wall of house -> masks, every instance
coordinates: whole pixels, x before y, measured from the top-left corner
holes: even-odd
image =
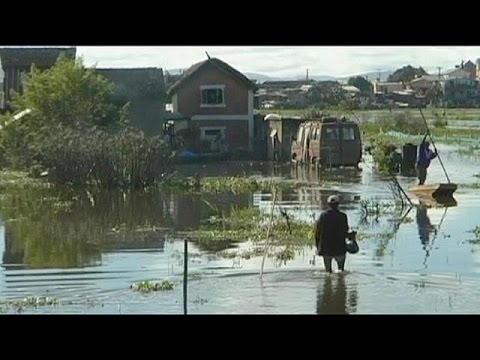
[[[469,73],[470,77],[470,79],[474,80],[476,77],[476,66],[474,64],[470,65],[471,64],[464,66],[463,70]]]
[[[156,135],[161,134],[163,127],[163,122],[165,111],[165,90],[163,72],[161,68],[127,68],[125,69],[97,69],[97,71],[110,80],[114,86],[114,90],[113,97],[115,102],[119,104],[130,102],[129,113],[132,123],[136,127],[142,130],[148,135]]]
[[[12,91],[20,94],[23,89],[21,78],[22,72],[29,72],[29,69],[24,67],[9,67],[4,70],[5,75],[4,80],[3,90],[5,94],[5,100],[10,100]]]
[[[206,129],[211,130],[220,129],[224,136],[223,142],[227,145],[227,151],[243,150],[248,151],[248,139],[249,135],[248,122],[244,120],[229,120],[216,119],[214,120],[203,120],[191,121],[191,126],[199,130],[200,134],[200,140],[195,150],[201,152],[209,152],[212,139],[204,136],[204,130]]]
[[[208,65],[195,74],[194,73],[186,84],[179,88],[177,95],[177,108],[180,113],[188,116],[197,115],[249,115],[248,102],[248,89],[246,86],[222,71],[210,65]],[[225,85],[225,91],[224,95],[225,107],[201,107],[201,91],[199,87],[203,85]]]
[[[157,135],[161,133],[163,128],[164,102],[152,99],[138,99],[130,102],[129,113],[131,119],[132,125],[142,130],[147,135]]]

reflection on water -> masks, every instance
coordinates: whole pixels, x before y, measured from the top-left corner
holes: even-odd
[[[392,204],[392,193],[383,178],[367,168],[362,173],[348,168],[318,172],[314,169],[294,169],[290,166],[254,163],[230,163],[225,165],[211,164],[194,168],[183,167],[178,170],[188,175],[202,170],[209,175],[240,175],[268,177],[277,176],[304,181],[309,181],[310,185],[291,191],[279,191],[277,209],[313,224],[325,205],[329,195],[335,194],[341,197],[341,208],[363,236],[359,241],[360,253],[348,257],[349,275],[319,278],[307,275],[324,267],[319,263],[312,263],[313,249],[306,247],[279,269],[268,259],[263,294],[259,295],[258,274],[261,258],[241,259],[241,266],[232,266],[232,259],[221,259],[192,244],[189,265],[192,275],[189,285],[189,306],[197,312],[296,312],[337,313],[394,312],[480,312],[477,299],[480,286],[480,258],[478,245],[470,242],[472,235],[470,231],[480,224],[480,195],[476,190],[459,188],[456,194],[458,206],[450,209],[420,206],[411,211],[402,207],[379,207],[379,213],[365,218],[361,205],[367,200],[382,204]],[[120,303],[123,312],[148,312],[181,313],[183,257],[183,231],[194,229],[211,216],[227,216],[233,207],[257,207],[269,214],[273,197],[268,193],[225,195],[163,193],[159,191],[139,192],[75,192],[71,190],[34,190],[22,189],[2,196],[0,203],[0,216],[4,223],[0,228],[0,248],[2,264],[0,271],[0,300],[31,296],[52,295],[74,301],[94,300],[103,305],[92,306],[93,312],[117,312]],[[176,286],[173,292],[144,295],[131,292],[130,285],[134,280],[172,278]],[[452,178],[467,177],[478,172],[478,162],[459,164],[459,157],[442,153],[446,168],[460,169],[452,173]],[[37,309],[38,312],[49,311],[85,312],[89,308],[83,304],[63,306],[60,310]],[[400,184],[407,189],[415,179],[399,177]],[[433,178],[439,170],[437,165],[428,176]]]
[[[330,275],[326,275],[320,282],[317,292],[317,303],[316,314],[346,314],[355,313],[358,300],[358,293],[353,283],[347,289],[345,276],[348,274],[334,274]]]
[[[425,258],[424,265],[427,266],[427,259],[432,248],[433,244],[433,240],[431,240],[431,235],[433,232],[436,236],[436,232],[437,233],[435,228],[432,224],[427,214],[427,208],[424,204],[420,203],[416,209],[416,220],[418,228],[418,233],[419,237],[422,247],[425,252]]]
[[[211,196],[199,195],[180,195],[164,194],[158,191],[121,193],[123,192],[76,193],[48,190],[36,191],[24,190],[6,195],[0,204],[0,214],[4,221],[5,230],[4,235],[5,248],[3,254],[3,266],[12,269],[25,267],[38,268],[69,268],[101,265],[102,252],[135,249],[148,249],[163,250],[166,237],[178,231],[197,229],[202,219],[224,212],[227,216],[232,206],[245,207],[249,205],[249,195],[227,195],[216,201]],[[77,200],[74,202],[68,201],[73,197]]]

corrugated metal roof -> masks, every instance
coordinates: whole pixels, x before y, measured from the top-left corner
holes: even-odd
[[[68,58],[75,59],[76,53],[76,47],[54,48],[25,48],[22,47],[18,48],[0,48],[0,57],[3,68],[10,67],[30,67],[33,63],[38,67],[44,68],[53,66],[61,54],[65,54]]]

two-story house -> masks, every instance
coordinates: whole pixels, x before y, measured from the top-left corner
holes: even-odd
[[[220,137],[227,146],[229,151],[242,150],[253,151],[254,129],[254,98],[255,84],[241,73],[226,63],[216,58],[210,58],[190,67],[177,82],[170,87],[168,93],[172,98],[173,111],[190,118],[192,128],[197,128],[200,139],[196,150],[202,152],[210,152],[210,144]]]

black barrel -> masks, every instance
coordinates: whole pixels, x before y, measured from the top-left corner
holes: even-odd
[[[415,167],[417,159],[417,146],[413,144],[409,143],[408,143],[403,146],[402,151],[402,173],[412,173],[415,171]]]

